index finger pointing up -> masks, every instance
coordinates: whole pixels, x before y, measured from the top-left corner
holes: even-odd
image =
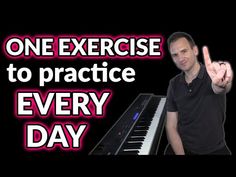
[[[203,48],[203,56],[206,67],[207,67],[212,63],[210,57],[209,51],[207,47],[205,45]]]

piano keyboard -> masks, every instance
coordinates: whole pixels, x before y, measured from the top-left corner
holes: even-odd
[[[151,94],[140,94],[129,107],[119,119],[111,128],[101,140],[94,148],[89,154],[92,155],[148,155],[157,154],[159,143],[162,133],[164,125],[165,113],[165,106],[166,98],[163,96],[159,96]]]

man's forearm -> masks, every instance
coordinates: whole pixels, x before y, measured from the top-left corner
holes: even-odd
[[[169,141],[171,145],[171,146],[174,151],[176,155],[185,155],[184,149],[183,146],[182,141],[178,132],[177,131],[177,130],[172,129],[168,131],[168,135]]]

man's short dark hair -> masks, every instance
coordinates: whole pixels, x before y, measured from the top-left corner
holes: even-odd
[[[183,38],[187,39],[187,40],[189,43],[192,49],[195,45],[196,45],[192,37],[188,33],[182,32],[176,32],[172,34],[171,34],[169,38],[167,39],[168,49],[170,48],[170,44],[173,42],[177,41],[178,39]]]

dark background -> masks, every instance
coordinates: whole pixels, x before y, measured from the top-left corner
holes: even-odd
[[[165,55],[163,60],[107,60],[109,67],[131,67],[135,69],[136,73],[135,82],[129,83],[122,82],[114,83],[62,83],[49,83],[41,91],[53,88],[89,88],[99,90],[103,88],[109,88],[113,90],[113,96],[107,107],[107,116],[103,119],[89,121],[91,126],[90,130],[84,140],[84,146],[82,150],[78,152],[70,152],[59,150],[54,151],[30,152],[25,151],[22,146],[22,126],[24,121],[20,121],[13,116],[13,90],[24,87],[31,88],[38,87],[37,74],[38,68],[46,66],[51,67],[75,67],[91,66],[95,63],[101,63],[101,60],[78,60],[80,59],[48,62],[34,60],[26,61],[15,61],[7,60],[1,51],[0,67],[1,65],[0,91],[2,103],[0,115],[1,143],[1,148],[2,160],[6,159],[12,162],[24,161],[55,161],[59,162],[71,160],[80,163],[86,162],[90,163],[111,162],[116,162],[119,160],[133,160],[137,162],[144,163],[140,160],[163,163],[169,162],[179,163],[179,159],[162,156],[167,143],[165,132],[163,133],[159,149],[158,156],[138,157],[140,158],[128,157],[94,157],[86,156],[89,152],[98,142],[118,119],[137,96],[140,93],[153,93],[159,95],[165,95],[167,90],[169,80],[179,72],[174,65],[168,53],[165,42],[164,47]],[[212,13],[208,13],[206,8],[203,14],[202,9],[184,11],[180,10],[172,11],[166,6],[161,9],[169,9],[160,11],[151,8],[134,14],[130,12],[130,9],[124,7],[119,12],[109,11],[95,11],[94,15],[90,16],[88,11],[81,14],[73,11],[60,15],[56,12],[51,13],[50,9],[45,8],[38,11],[21,9],[21,17],[16,15],[12,18],[4,18],[0,35],[1,47],[6,36],[14,34],[21,35],[50,34],[54,35],[67,34],[79,34],[77,35],[90,34],[129,35],[135,34],[139,35],[160,34],[166,39],[170,34],[176,31],[185,31],[192,35],[200,51],[199,58],[202,63],[202,56],[201,49],[203,45],[208,45],[212,60],[225,60],[229,61],[234,69],[235,63],[235,31],[233,28],[233,12],[228,12],[223,15],[216,10]],[[235,132],[234,124],[235,112],[234,113],[235,89],[233,85],[231,92],[227,94],[227,116],[225,124],[225,133],[227,144],[234,155],[235,149],[233,144]],[[10,63],[14,63],[14,66],[21,67],[29,67],[33,72],[33,79],[27,83],[10,83],[7,78],[6,69]],[[206,157],[212,160],[220,159],[227,160],[232,160],[233,157]],[[33,14],[33,20],[26,18],[29,13]],[[174,13],[167,15],[170,11]],[[112,19],[108,20],[108,16]]]

